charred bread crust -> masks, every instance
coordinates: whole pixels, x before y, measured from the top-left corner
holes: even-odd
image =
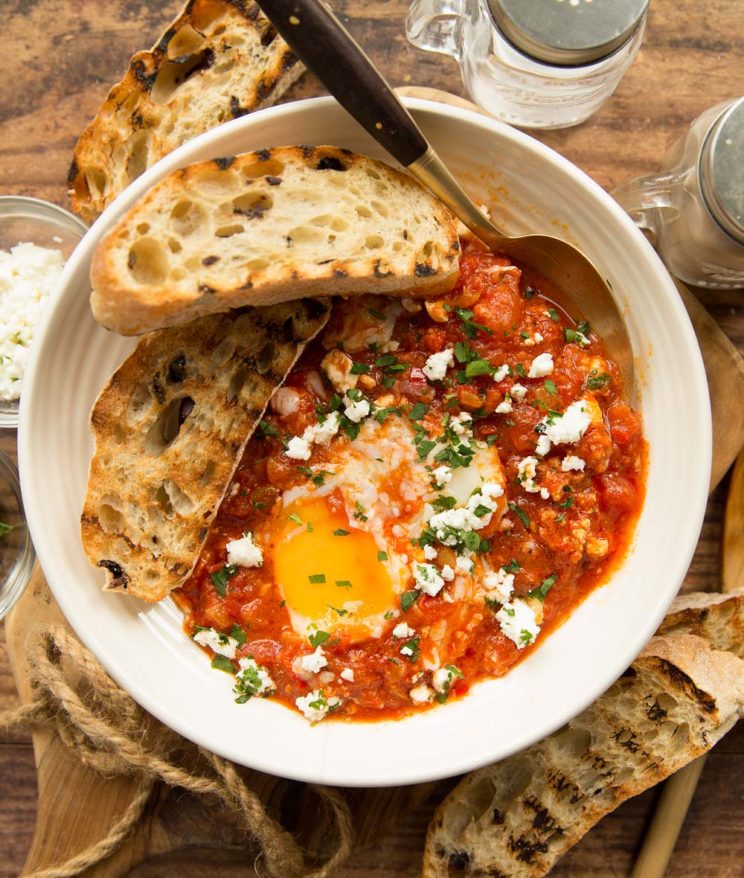
[[[73,209],[87,222],[93,221],[114,198],[145,169],[190,138],[218,124],[273,104],[305,69],[254,2],[240,0],[189,0],[176,19],[169,25],[151,49],[134,54],[123,79],[113,86],[95,118],[78,139],[68,176]],[[202,93],[191,110],[191,93],[180,101],[176,87],[185,83],[193,94]]]
[[[176,170],[157,183],[123,216],[95,250],[91,271],[93,314],[103,326],[123,334],[139,334],[245,304],[264,305],[301,297],[369,293],[403,296],[433,297],[450,291],[458,279],[460,250],[456,221],[442,203],[408,175],[375,160],[334,146],[282,146],[198,163]]]
[[[148,334],[114,374],[98,398],[90,418],[95,444],[81,526],[83,547],[91,563],[105,570],[107,590],[123,592],[152,602],[159,600],[183,583],[195,565],[212,521],[245,448],[275,389],[280,386],[304,348],[326,323],[331,309],[325,301],[305,300],[258,310],[247,308],[200,319],[186,326]]]

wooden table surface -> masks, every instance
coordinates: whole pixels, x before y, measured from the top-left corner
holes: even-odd
[[[5,0],[1,5],[0,55],[3,87],[0,93],[0,194],[28,194],[66,205],[65,178],[76,136],[91,119],[109,87],[121,75],[131,52],[149,46],[177,5],[163,0]],[[614,95],[589,122],[577,128],[537,136],[577,164],[608,189],[631,176],[655,171],[668,146],[684,132],[689,122],[709,106],[744,93],[744,20],[742,0],[652,0],[648,32],[639,56]],[[742,878],[744,872],[744,722],[713,751],[668,873],[670,878]],[[334,0],[333,5],[394,85],[426,85],[464,94],[456,64],[448,58],[419,52],[408,45],[403,32],[407,0]],[[0,878],[19,874],[34,827],[36,797],[34,762],[28,738],[0,736]],[[628,876],[658,791],[649,791],[611,814],[555,868],[553,875],[576,878]],[[358,853],[338,872],[339,878],[412,878],[419,873],[422,839],[434,803],[428,803],[410,814],[375,850]],[[253,874],[253,866],[236,855],[217,862],[213,851],[190,851],[143,865],[133,873],[142,878],[177,874],[184,876]],[[717,584],[722,511],[727,481],[711,498],[699,544],[684,589],[714,589]],[[744,353],[744,296],[740,291],[724,293],[700,292],[701,300]],[[15,694],[6,652],[0,646],[0,710],[13,705]],[[287,95],[288,100],[321,94],[323,89],[307,74]],[[0,447],[14,454],[15,434],[0,430]]]

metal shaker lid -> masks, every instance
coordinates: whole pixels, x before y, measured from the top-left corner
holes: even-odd
[[[739,243],[744,244],[744,98],[740,98],[727,108],[711,127],[703,144],[700,155],[699,176],[702,195],[711,214],[718,224]]]
[[[519,50],[537,60],[555,65],[572,66],[589,64],[609,55],[626,42],[641,22],[647,10],[649,0],[487,0],[493,19],[506,38]]]

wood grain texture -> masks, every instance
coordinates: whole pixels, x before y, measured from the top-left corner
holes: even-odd
[[[66,205],[64,181],[76,136],[92,117],[111,84],[119,78],[132,51],[148,45],[178,6],[177,2],[108,0],[5,0],[0,54],[7,87],[0,94],[0,192],[34,195]],[[653,0],[645,45],[615,94],[586,125],[538,137],[576,163],[608,189],[630,176],[654,172],[665,150],[705,108],[742,92],[744,60],[744,24],[740,0]],[[739,831],[744,817],[744,723],[712,753],[669,870],[668,878],[740,878],[744,873],[744,839]],[[407,0],[334,0],[333,7],[394,85],[423,84],[463,94],[459,72],[453,60],[419,52],[406,43],[403,28]],[[17,875],[29,849],[35,818],[35,775],[30,744],[24,738],[0,738],[0,878]],[[606,818],[552,873],[560,878],[626,878],[657,792],[649,791]],[[356,855],[337,875],[343,878],[412,878],[419,874],[421,841],[435,800],[419,805],[371,850]],[[130,873],[139,877],[208,875],[235,876],[253,873],[243,854],[194,849],[149,861]],[[685,583],[685,590],[713,588],[719,579],[722,514],[727,485],[726,479],[711,497],[702,536]],[[744,351],[744,294],[698,291],[698,297],[739,349]],[[0,709],[13,705],[15,694],[0,626]],[[286,96],[290,100],[322,93],[315,80],[308,74]],[[13,451],[13,435],[0,430],[0,447]]]

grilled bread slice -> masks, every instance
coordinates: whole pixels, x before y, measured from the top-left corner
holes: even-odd
[[[97,115],[78,140],[69,174],[73,209],[91,223],[124,188],[155,162],[191,138],[219,124],[274,103],[305,69],[252,0],[189,0],[179,15],[167,28],[152,49],[135,54],[123,79],[112,88]]]
[[[151,602],[159,600],[184,582],[196,563],[212,519],[228,487],[245,446],[276,388],[281,384],[306,345],[326,324],[331,308],[322,300],[302,300],[263,309],[247,309],[203,318],[183,327],[148,334],[112,377],[92,409],[91,424],[95,445],[81,524],[83,546],[90,561],[106,571],[106,589],[124,592]]]
[[[460,248],[455,220],[446,208],[415,180],[383,163],[336,147],[290,146],[194,164],[169,174],[133,206],[97,247],[91,269],[93,315],[103,326],[123,334],[138,334],[243,305],[264,305],[312,295],[341,295],[372,292],[391,295],[433,296],[450,290],[457,279]]]
[[[686,610],[686,623],[678,617],[673,624],[677,633],[655,637],[627,673],[590,707],[555,734],[508,759],[468,775],[441,804],[428,830],[423,871],[424,878],[491,876],[495,878],[538,878],[547,874],[559,858],[610,810],[664,779],[712,747],[733,726],[744,710],[744,660],[729,652],[713,649],[705,639],[684,632],[705,626],[718,632],[720,642],[730,639],[721,632],[740,612],[740,605],[731,599],[705,607],[703,602]]]

